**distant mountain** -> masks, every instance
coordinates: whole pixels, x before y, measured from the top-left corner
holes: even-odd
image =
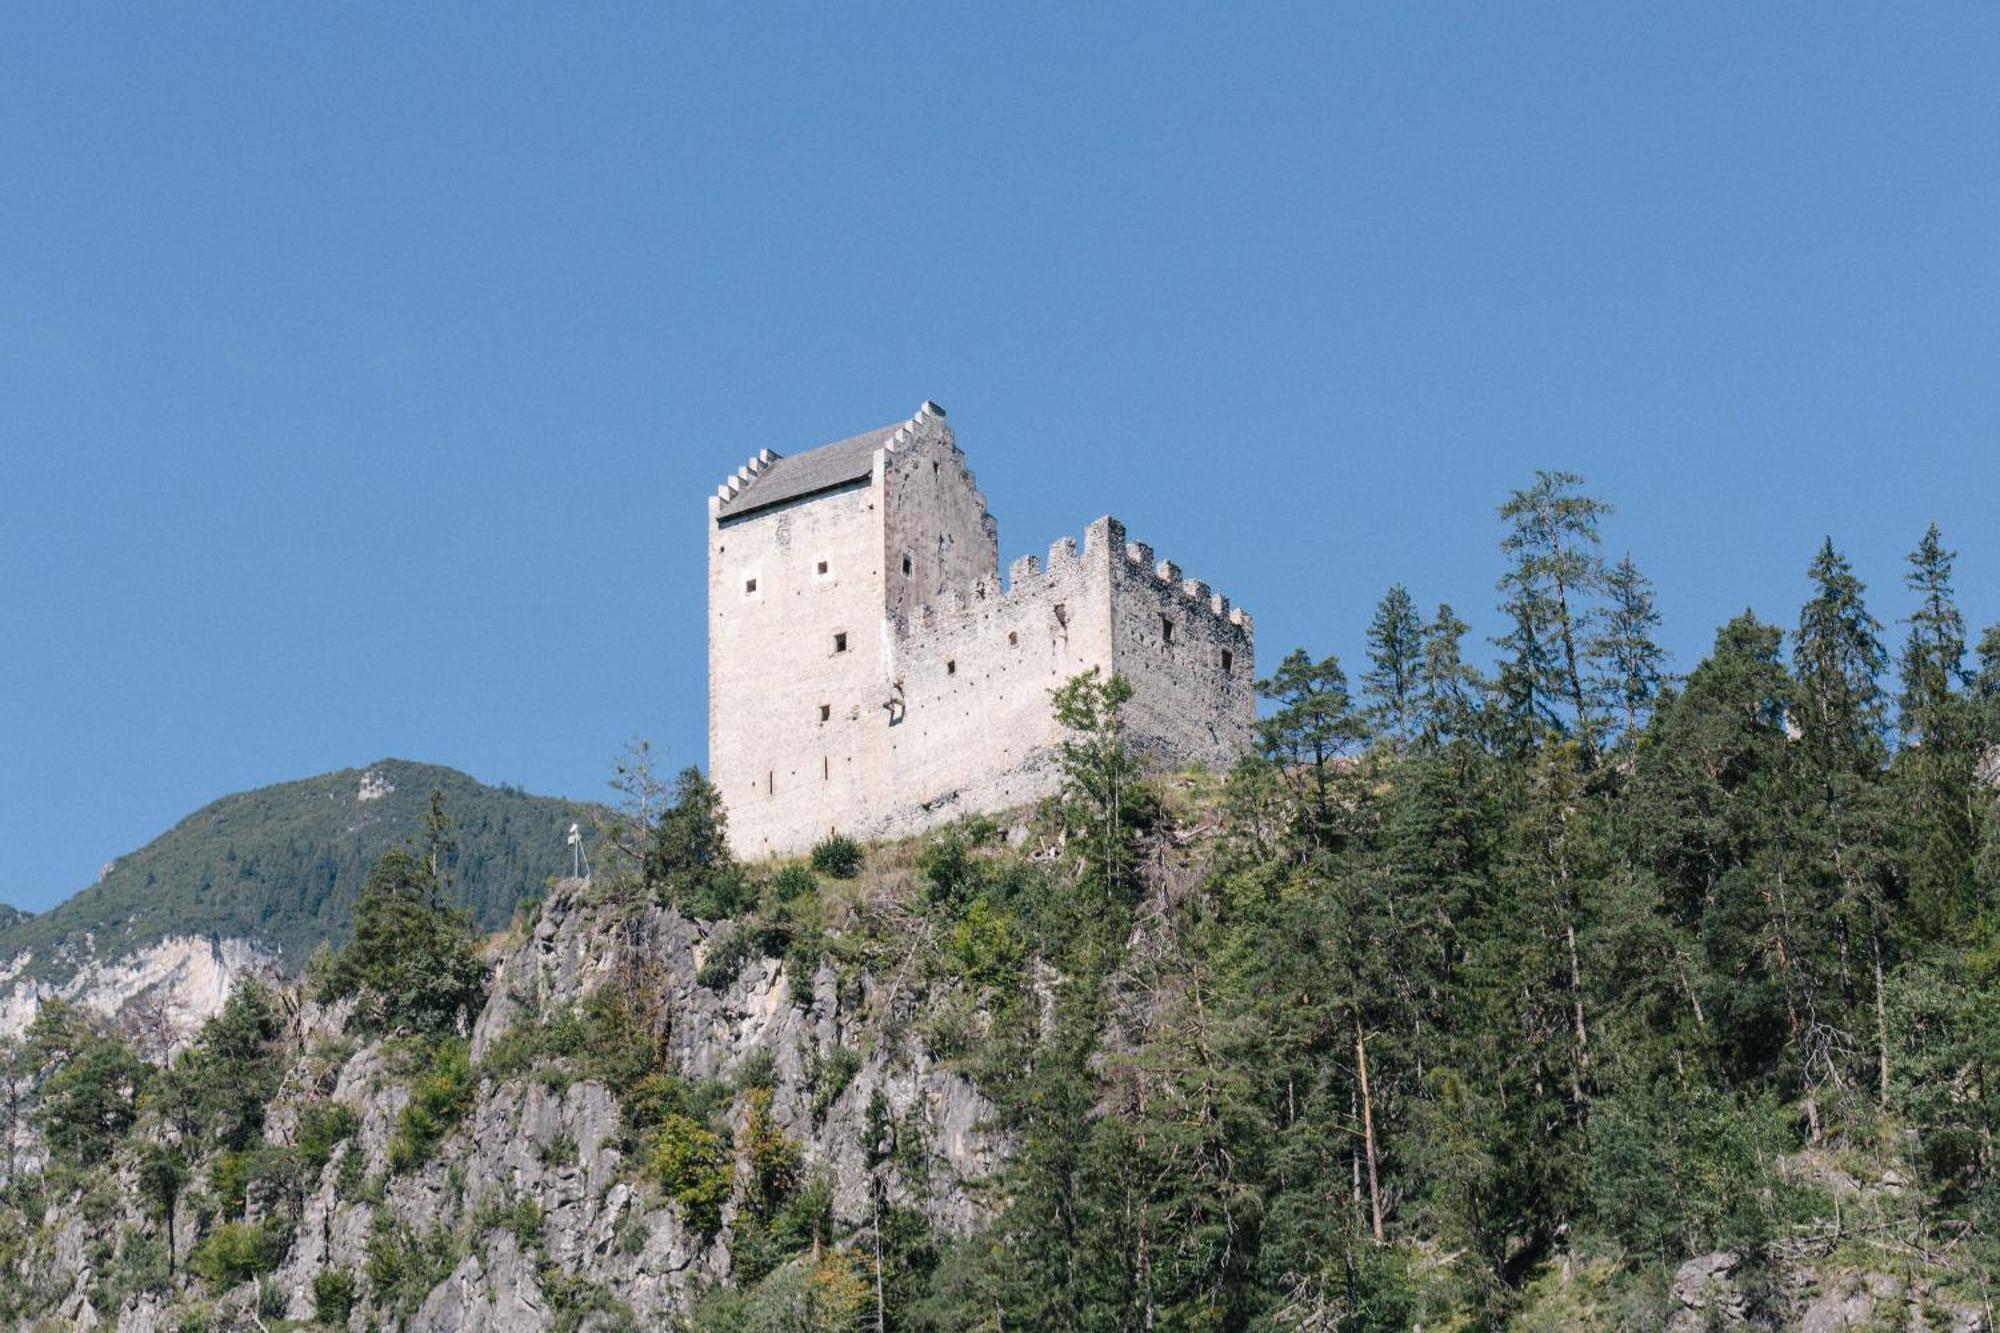
[[[343,940],[365,875],[387,849],[420,840],[431,791],[439,789],[459,847],[451,868],[454,893],[485,930],[503,926],[520,900],[541,893],[551,876],[567,873],[571,859],[564,837],[572,820],[590,827],[590,805],[487,785],[449,768],[388,758],[376,764],[226,796],[198,810],[151,843],[111,863],[98,882],[43,914],[28,915],[0,907],[0,967],[9,975],[59,983],[87,964],[122,957],[176,935],[247,941],[276,954],[283,968],[296,971],[319,942]]]

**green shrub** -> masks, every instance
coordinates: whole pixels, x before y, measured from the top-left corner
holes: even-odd
[[[410,1098],[399,1117],[389,1148],[389,1160],[392,1171],[400,1172],[416,1168],[430,1159],[439,1143],[457,1126],[471,1106],[476,1084],[465,1042],[453,1039],[441,1043],[433,1053],[429,1069],[414,1082]]]
[[[224,1217],[240,1216],[245,1210],[248,1185],[253,1173],[253,1153],[249,1148],[220,1154],[210,1166],[209,1185]]]
[[[729,1149],[720,1136],[686,1115],[668,1114],[653,1132],[648,1161],[664,1191],[680,1205],[687,1223],[706,1236],[713,1235],[721,1226],[721,1210],[731,1193],[732,1169]]]
[[[852,879],[859,871],[863,858],[863,849],[855,840],[839,833],[833,833],[813,847],[810,858],[814,870],[837,879]]]
[[[757,1049],[744,1057],[733,1072],[729,1081],[735,1091],[740,1092],[758,1088],[770,1089],[774,1087],[776,1079],[775,1058],[772,1052],[767,1049]]]
[[[811,1110],[814,1125],[822,1124],[832,1105],[853,1081],[862,1066],[862,1059],[859,1053],[848,1048],[837,1046],[822,1058],[815,1047],[808,1050],[807,1080],[813,1091]]]
[[[754,952],[752,932],[740,926],[712,937],[696,977],[698,984],[713,991],[723,991],[734,983],[744,964]]]
[[[785,866],[776,872],[766,884],[766,895],[774,905],[784,905],[803,897],[817,897],[819,889],[818,881],[807,867],[794,864]]]
[[[356,1298],[356,1283],[353,1274],[344,1271],[328,1270],[315,1275],[313,1286],[316,1319],[323,1324],[343,1327],[347,1322]]]
[[[342,1103],[327,1100],[308,1103],[299,1112],[295,1145],[305,1176],[315,1180],[337,1145],[352,1136],[358,1130],[358,1120],[354,1111]]]
[[[430,1291],[449,1274],[463,1256],[463,1247],[450,1231],[437,1227],[420,1237],[395,1222],[385,1209],[377,1208],[370,1234],[365,1269],[377,1307],[406,1315],[413,1313]]]
[[[1008,982],[1017,976],[1025,960],[1025,950],[1011,914],[992,906],[982,898],[973,901],[944,941],[944,954],[956,965],[959,975],[974,985],[996,985]]]
[[[529,1196],[518,1196],[506,1202],[492,1201],[481,1206],[474,1214],[472,1229],[475,1236],[494,1230],[505,1230],[513,1234],[521,1250],[526,1253],[540,1242],[542,1216],[539,1204]]]
[[[283,1259],[289,1238],[288,1232],[272,1222],[257,1224],[229,1222],[217,1227],[197,1245],[189,1261],[189,1267],[217,1291],[226,1290],[252,1278],[275,1270]]]

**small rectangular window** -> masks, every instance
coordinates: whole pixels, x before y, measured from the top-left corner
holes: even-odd
[[[817,568],[816,572],[820,575],[824,575],[828,573],[829,566],[827,561],[823,560],[817,562]]]
[[[1053,610],[1055,620],[1059,626],[1066,628],[1068,624],[1066,606],[1065,604],[1056,604]]]
[[[822,723],[829,721],[831,712],[830,705],[824,703],[818,706],[819,719]]]
[[[902,573],[906,576],[910,575],[912,571],[912,558],[907,554],[902,557],[901,565]]]
[[[833,635],[833,652],[837,654],[846,652],[848,646],[847,641],[848,637],[845,632],[840,632]]]
[[[1225,649],[1221,653],[1221,666],[1224,673],[1229,675],[1233,670],[1233,654],[1231,650]]]
[[[1173,641],[1174,624],[1169,618],[1161,616],[1161,634],[1163,642],[1169,643]]]
[[[830,780],[830,756],[823,756],[823,781]]]
[[[757,579],[751,578],[745,581],[744,590],[746,595],[755,593],[757,589]]]
[[[956,671],[956,661],[948,659],[946,664],[947,676],[955,675]]]
[[[1008,635],[1008,642],[1010,646],[1018,646],[1018,633],[1010,631]]]

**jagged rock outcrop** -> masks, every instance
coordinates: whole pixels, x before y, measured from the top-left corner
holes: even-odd
[[[0,1036],[19,1034],[31,1023],[41,1003],[52,998],[64,999],[128,1032],[142,1053],[159,1059],[221,1009],[229,994],[245,977],[275,975],[278,955],[248,939],[177,934],[111,960],[91,959],[59,983],[27,975],[33,955],[18,955],[0,968]]]

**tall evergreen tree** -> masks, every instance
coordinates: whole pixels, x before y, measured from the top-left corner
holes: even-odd
[[[1260,744],[1266,756],[1277,764],[1304,798],[1304,811],[1316,841],[1324,843],[1333,828],[1331,788],[1334,762],[1366,738],[1366,728],[1354,708],[1345,673],[1334,655],[1314,662],[1301,647],[1286,655],[1270,677],[1257,683],[1258,692],[1277,706],[1259,725]]]
[[[1879,677],[1887,659],[1878,637],[1880,624],[1865,607],[1865,588],[1828,537],[1807,570],[1815,593],[1802,609],[1792,657],[1803,705],[1798,723],[1818,769],[1824,774],[1839,771],[1864,772],[1877,768],[1885,756],[1882,735],[1887,722]]]
[[[1585,653],[1594,631],[1593,600],[1604,591],[1606,576],[1600,550],[1599,523],[1612,506],[1581,491],[1584,479],[1571,472],[1538,471],[1533,486],[1514,492],[1499,511],[1508,528],[1501,545],[1511,564],[1498,586],[1507,594],[1504,609],[1515,626],[1500,642],[1513,656],[1507,667],[1520,721],[1531,725],[1539,720],[1575,734],[1591,755],[1599,730],[1597,706],[1585,668]]]
[[[1831,887],[1830,912],[1843,1021],[1855,1027],[1863,989],[1856,976],[1855,941],[1865,941],[1868,971],[1866,988],[1874,1035],[1878,1097],[1886,1102],[1889,1084],[1885,985],[1892,876],[1888,858],[1892,822],[1882,783],[1887,707],[1878,677],[1887,659],[1877,634],[1881,626],[1865,607],[1865,588],[1828,537],[1808,569],[1815,593],[1802,608],[1793,654],[1802,715],[1799,720],[1807,775],[1817,799],[1797,833],[1820,840],[1815,854]]]
[[[1360,677],[1370,714],[1378,728],[1398,743],[1411,739],[1418,710],[1424,651],[1423,630],[1414,603],[1405,587],[1399,583],[1391,586],[1377,607],[1367,631],[1368,670]]]
[[[1463,661],[1463,639],[1469,627],[1455,615],[1451,606],[1442,602],[1423,631],[1418,694],[1419,735],[1432,744],[1472,735],[1477,726],[1482,686],[1478,671]]]
[[[1934,746],[1952,743],[1955,691],[1964,681],[1965,625],[1954,598],[1951,573],[1957,554],[1943,547],[1938,527],[1933,522],[1908,558],[1910,569],[1904,581],[1919,598],[1918,608],[1908,619],[1910,630],[1901,659],[1900,725],[1906,737],[1914,742]]]
[[[1936,524],[1931,524],[1908,560],[1907,586],[1918,595],[1918,606],[1906,620],[1910,630],[1900,660],[1899,723],[1906,743],[1895,764],[1911,919],[1917,931],[1930,940],[1968,941],[1976,929],[1981,898],[1974,878],[1980,837],[1976,804],[1966,798],[1975,785],[1980,756],[1975,708],[1962,693],[1966,630],[1951,587],[1955,553],[1945,548]]]
[[[1596,670],[1595,695],[1613,703],[1623,715],[1620,740],[1626,747],[1634,744],[1660,690],[1666,654],[1653,637],[1662,619],[1655,608],[1653,585],[1626,554],[1606,575],[1605,590],[1608,605],[1589,650]]]

